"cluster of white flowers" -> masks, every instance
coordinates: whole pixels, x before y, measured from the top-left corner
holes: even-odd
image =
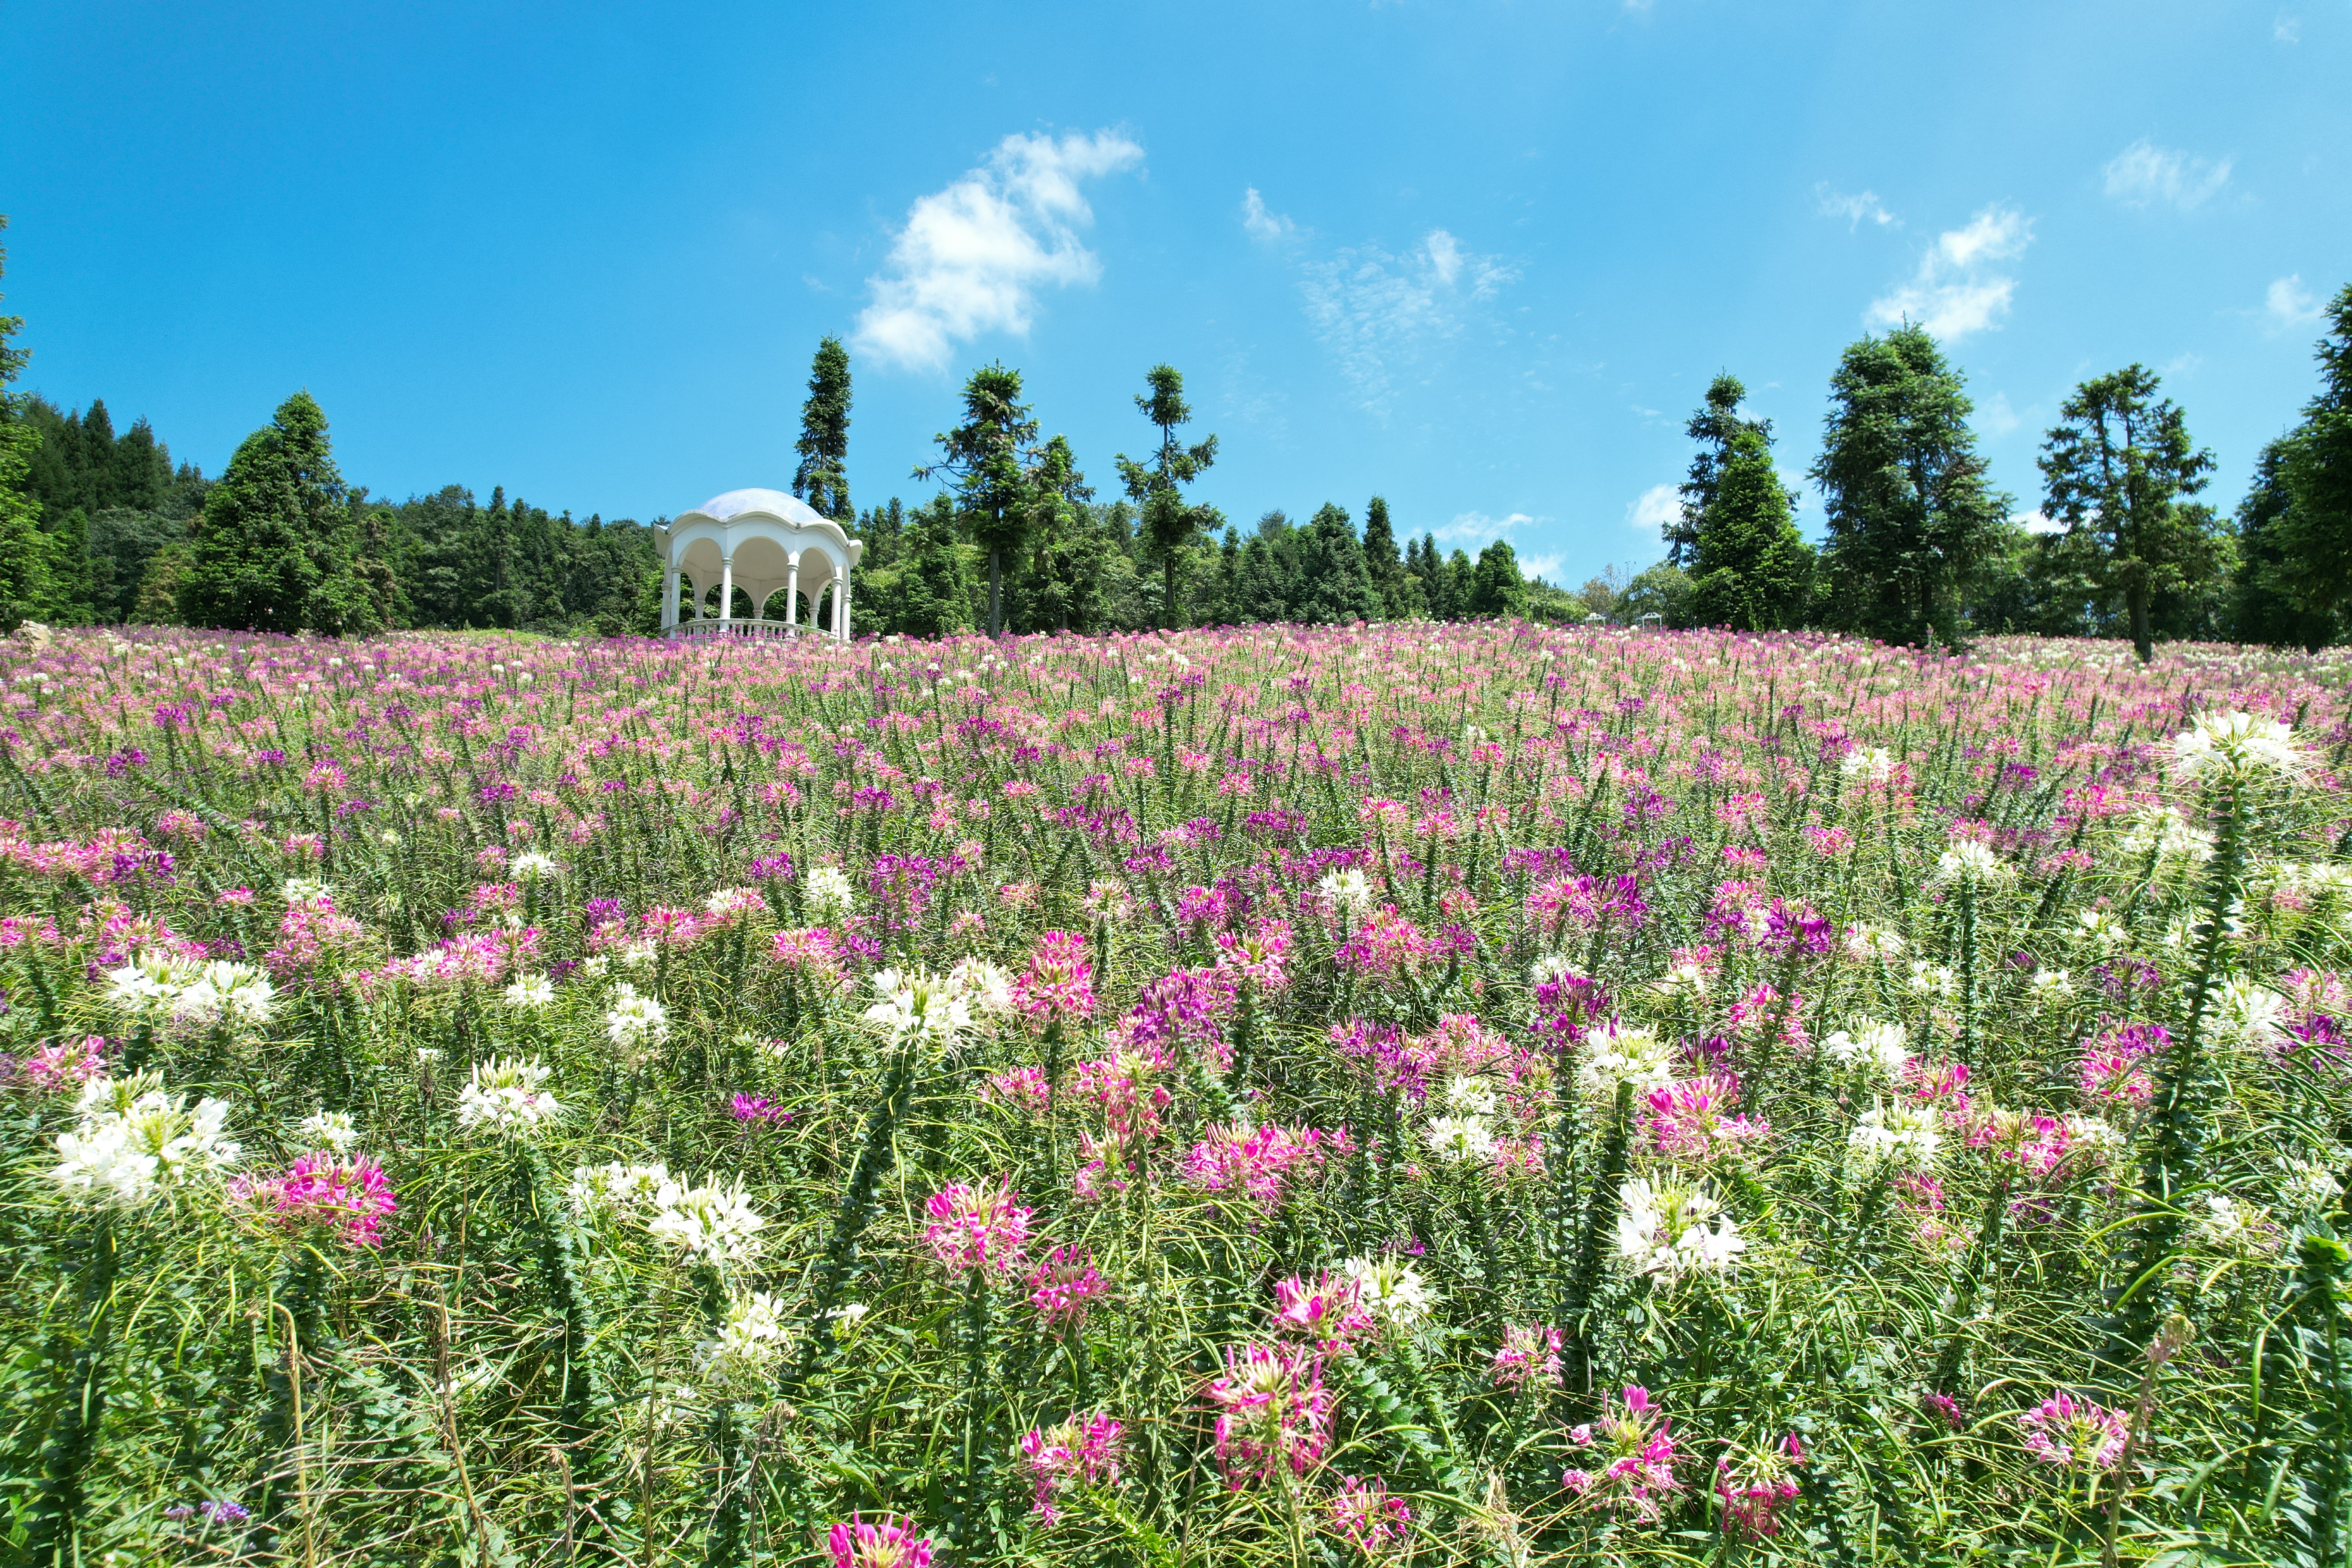
[[[1002,966],[983,958],[967,957],[959,961],[950,970],[947,977],[949,986],[960,992],[974,1017],[1002,1017],[1013,1010],[1013,974]]]
[[[821,922],[828,922],[848,913],[854,905],[854,888],[847,875],[836,867],[820,866],[810,870],[803,881],[803,905],[809,918]]]
[[[2297,776],[2310,765],[2310,754],[2295,741],[2291,727],[2278,720],[2238,711],[2207,710],[2192,720],[2190,728],[2173,739],[2174,769],[2185,779],[2200,782],[2210,778],[2243,778],[2268,773],[2288,777]]]
[[[552,981],[544,974],[522,974],[516,977],[502,992],[503,1000],[510,1006],[526,1011],[541,1010],[552,1005],[555,999],[555,990]]]
[[[1938,856],[1935,876],[1937,881],[1979,884],[2005,880],[2014,876],[2015,868],[2002,859],[1988,846],[1974,840],[1960,840],[1948,845]]]
[[[1672,1047],[1649,1029],[1628,1027],[1614,1018],[1588,1034],[1579,1056],[1576,1079],[1582,1093],[1595,1100],[1613,1100],[1620,1084],[1630,1084],[1637,1094],[1673,1080]]]
[[[1729,1272],[1748,1244],[1718,1200],[1702,1184],[1633,1177],[1620,1189],[1616,1250],[1628,1270],[1667,1284],[1695,1272]]]
[[[614,1162],[597,1167],[575,1166],[566,1194],[573,1214],[582,1219],[618,1213],[640,1216],[651,1214],[662,1191],[672,1183],[668,1167],[661,1163],[639,1164]]]
[[[766,910],[766,899],[758,889],[746,887],[719,889],[709,895],[705,901],[705,909],[711,916],[724,920],[737,919],[762,912]]]
[[[2208,1194],[2204,1200],[2205,1213],[2196,1219],[2190,1228],[2191,1237],[2200,1245],[2217,1251],[2255,1253],[2269,1251],[2280,1238],[2266,1208],[2244,1203],[2227,1194]]]
[[[640,994],[626,982],[618,984],[604,1020],[606,1033],[613,1045],[623,1051],[634,1051],[662,1043],[667,1038],[669,1028],[666,1008],[656,998]]]
[[[1446,1163],[1465,1164],[1487,1160],[1494,1154],[1497,1143],[1487,1123],[1475,1117],[1454,1114],[1433,1117],[1424,1129],[1423,1137],[1433,1155]]]
[[[302,1120],[296,1128],[298,1138],[310,1149],[339,1153],[348,1151],[360,1141],[360,1133],[352,1117],[347,1113],[337,1111],[319,1111]]]
[[[2076,988],[2067,970],[2042,967],[2035,970],[2028,982],[2028,994],[2037,1006],[2057,1005],[2071,998]]]
[[[1326,873],[1316,884],[1316,891],[1331,908],[1357,914],[1369,913],[1374,901],[1375,889],[1363,872],[1353,867]]]
[[[321,879],[298,877],[285,879],[280,889],[283,901],[289,907],[310,905],[313,906],[331,901],[334,890],[331,883]]]
[[[700,1345],[700,1358],[710,1383],[723,1392],[751,1394],[764,1388],[789,1344],[782,1304],[771,1294],[753,1291],[733,1296],[716,1338]]]
[[[689,1187],[673,1179],[662,1185],[654,1201],[654,1213],[646,1226],[652,1237],[694,1261],[717,1265],[748,1259],[757,1253],[760,1244],[757,1233],[768,1223],[752,1206],[740,1184],[722,1186],[715,1183]]]
[[[1863,1020],[1855,1030],[1838,1030],[1826,1037],[1822,1043],[1822,1052],[1838,1066],[1848,1070],[1870,1069],[1889,1079],[1897,1077],[1909,1060],[1906,1030],[1903,1025]]]
[[[456,1118],[461,1130],[486,1129],[509,1136],[525,1136],[563,1114],[563,1109],[552,1094],[541,1088],[551,1073],[538,1058],[506,1058],[476,1064],[468,1084],[459,1094]]]
[[[1709,991],[1710,981],[1706,969],[1696,963],[1685,960],[1671,964],[1655,983],[1655,990],[1666,1000],[1685,999],[1694,1003],[1703,1000]]]
[[[107,972],[107,1004],[131,1019],[203,1030],[224,1026],[251,1030],[267,1022],[275,1006],[275,990],[265,973],[257,966],[220,960],[205,962],[178,958],[152,948],[139,953],[132,963]]]
[[[1927,1170],[1943,1144],[1933,1107],[1908,1101],[1877,1102],[1859,1119],[1848,1135],[1848,1159],[1859,1177],[1873,1177],[1890,1166],[1895,1173]]]
[[[2120,950],[2128,941],[2128,931],[2123,921],[2112,911],[2105,909],[2090,909],[2081,911],[2077,917],[2076,937],[2099,952],[2109,952]]]
[[[559,879],[563,873],[563,868],[551,853],[540,850],[529,850],[517,855],[509,862],[509,870],[519,882]]]
[[[56,1138],[58,1163],[48,1174],[66,1193],[87,1203],[129,1207],[142,1204],[163,1190],[185,1186],[225,1170],[237,1160],[242,1146],[222,1135],[229,1108],[225,1101],[208,1098],[188,1110],[184,1095],[165,1092],[159,1076],[143,1072],[121,1080],[100,1075],[86,1082],[77,1101],[77,1128]]]
[[[1915,960],[1909,967],[1908,986],[1915,994],[1935,1000],[1949,1000],[1957,996],[1958,992],[1958,977],[1952,966]]]
[[[1849,751],[1840,761],[1840,773],[1850,779],[1859,778],[1874,784],[1884,784],[1891,780],[1897,765],[1896,760],[1885,747],[1874,746]]]
[[[2137,808],[2126,820],[2116,844],[2121,850],[2130,855],[2146,855],[2153,851],[2159,862],[2176,860],[2200,865],[2213,854],[2214,836],[2189,824],[2169,806],[2153,802]]]
[[[1847,928],[1843,938],[1846,953],[1857,962],[1891,961],[1900,956],[1906,946],[1900,933],[1864,922],[1856,922]]]
[[[2280,1173],[2276,1189],[2283,1203],[2296,1212],[2326,1213],[2333,1207],[2346,1190],[2327,1164],[2315,1159],[2294,1156],[2281,1156],[2276,1163]],[[2352,1152],[2338,1150],[2337,1167],[2352,1162]]]
[[[2214,986],[2211,995],[2217,1034],[2233,1042],[2256,1046],[2269,1046],[2286,1039],[2287,999],[2277,992],[2241,973],[2226,975]]]
[[[1409,1332],[1433,1311],[1438,1298],[1415,1269],[1392,1256],[1385,1255],[1376,1258],[1352,1258],[1342,1261],[1342,1270],[1356,1288],[1360,1306],[1388,1327]]]
[[[974,1025],[970,993],[965,984],[918,967],[905,972],[893,968],[878,971],[870,981],[877,999],[865,1010],[864,1017],[896,1043],[915,1036],[945,1049],[951,1049]]]

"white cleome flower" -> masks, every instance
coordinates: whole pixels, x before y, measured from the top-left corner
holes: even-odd
[[[1496,1138],[1484,1121],[1470,1116],[1450,1115],[1433,1118],[1423,1134],[1433,1155],[1448,1163],[1466,1163],[1492,1157],[1496,1148]]]
[[[1855,1031],[1836,1030],[1822,1040],[1822,1052],[1840,1067],[1851,1070],[1872,1070],[1890,1079],[1897,1076],[1910,1058],[1907,1050],[1907,1031],[1903,1025],[1864,1020]]]
[[[811,870],[803,881],[803,904],[812,919],[828,922],[848,913],[854,903],[854,888],[847,876],[837,868],[821,866]]]
[[[1002,966],[982,958],[968,957],[959,961],[948,973],[948,984],[961,994],[971,1013],[980,1016],[1001,1016],[1013,1011],[1013,975]]]
[[[1372,906],[1376,891],[1362,871],[1353,867],[1327,873],[1316,885],[1316,891],[1334,909],[1359,914],[1368,912]]]
[[[220,1173],[238,1159],[242,1145],[223,1136],[229,1107],[224,1101],[206,1098],[189,1110],[184,1095],[166,1093],[158,1076],[144,1072],[123,1080],[100,1076],[85,1084],[77,1101],[78,1123],[75,1131],[59,1134],[55,1144],[60,1161],[48,1175],[70,1195],[96,1204],[131,1207],[166,1189],[187,1185]]]
[[[1934,999],[1949,1000],[1958,994],[1958,978],[1956,971],[1948,965],[1916,961],[1909,966],[1908,985],[1915,994]]]
[[[1850,779],[1859,778],[1873,784],[1884,784],[1892,779],[1896,766],[1895,759],[1886,748],[1874,746],[1850,751],[1840,761],[1840,773]]]
[[[289,907],[319,904],[332,900],[333,890],[331,883],[321,879],[305,878],[292,878],[284,881],[281,887],[281,898]]]
[[[1342,1270],[1357,1288],[1360,1304],[1389,1327],[1410,1331],[1433,1311],[1438,1299],[1414,1268],[1389,1255],[1377,1258],[1355,1258],[1343,1260]]]
[[[107,971],[106,1005],[131,1019],[153,1023],[168,1018],[179,991],[194,977],[199,965],[152,948],[137,954],[132,963]]]
[[[2215,1194],[2204,1198],[2205,1212],[2190,1226],[2192,1238],[2200,1245],[2220,1251],[2242,1252],[2268,1251],[2279,1238],[2266,1208],[2243,1203],[2225,1194]]]
[[[1481,1118],[1492,1117],[1497,1108],[1498,1099],[1494,1088],[1484,1079],[1464,1075],[1450,1075],[1444,1081],[1442,1097],[1447,1110],[1457,1114]]]
[[[1627,1181],[1620,1192],[1615,1250],[1629,1271],[1667,1283],[1697,1272],[1729,1272],[1748,1244],[1713,1194],[1703,1185],[1636,1178]]]
[[[1899,957],[1906,946],[1901,935],[1893,931],[1862,922],[1848,927],[1843,939],[1847,955],[1859,962],[1890,961]]]
[[[1848,1135],[1848,1158],[1859,1175],[1871,1177],[1888,1168],[1896,1173],[1927,1170],[1940,1151],[1942,1140],[1932,1107],[1900,1100],[1892,1105],[1879,1100],[1860,1118]]]
[[[337,1111],[319,1111],[304,1119],[297,1127],[297,1135],[311,1149],[341,1153],[353,1147],[360,1140],[360,1133],[352,1117],[347,1113]]]
[[[264,972],[257,966],[216,960],[204,964],[172,1000],[173,1018],[185,1026],[200,1029],[221,1027],[253,1028],[267,1021],[274,1008],[275,991]]]
[[[656,1210],[647,1226],[651,1236],[696,1262],[717,1264],[748,1259],[759,1251],[758,1233],[767,1222],[753,1209],[740,1185],[722,1186],[713,1184],[688,1188],[673,1180],[662,1187],[655,1200]]]
[[[903,973],[896,969],[883,969],[871,977],[871,984],[878,999],[864,1011],[865,1020],[884,1031],[894,1043],[917,1037],[950,1050],[973,1024],[971,1006],[961,986],[919,967]]]
[[[517,855],[509,861],[509,868],[518,881],[560,879],[564,869],[552,855],[541,850],[529,850]]]
[[[2310,766],[2310,755],[2295,740],[2290,727],[2280,721],[2240,711],[2206,710],[2193,719],[2189,729],[2174,738],[2172,748],[2175,771],[2188,780],[2244,778],[2266,773],[2294,778]]]
[[[604,1020],[606,1033],[613,1045],[625,1051],[660,1044],[667,1039],[669,1031],[666,1008],[656,998],[639,994],[626,982],[618,984]]]
[[[2316,1160],[2293,1156],[2283,1156],[2276,1162],[2279,1173],[2277,1190],[2282,1202],[2293,1211],[2320,1214],[2330,1212],[2344,1194],[2344,1186],[2327,1165]],[[2340,1167],[2347,1152],[2338,1151]]]
[[[663,1190],[672,1184],[668,1168],[663,1163],[639,1164],[613,1162],[600,1167],[576,1166],[567,1188],[567,1199],[575,1215],[583,1218],[614,1213],[650,1214]]]
[[[1672,1048],[1651,1030],[1626,1026],[1614,1018],[1587,1035],[1575,1069],[1579,1087],[1587,1096],[1598,1100],[1613,1100],[1621,1084],[1630,1084],[1636,1095],[1673,1080]]]
[[[2126,819],[2117,839],[2117,847],[2129,855],[2154,854],[2159,862],[2175,861],[2200,864],[2211,858],[2214,836],[2188,823],[2172,808],[2158,802],[2137,807]]]
[[[527,1135],[563,1115],[563,1109],[554,1097],[541,1087],[551,1074],[538,1058],[509,1058],[475,1064],[469,1083],[459,1094],[457,1113],[459,1128],[469,1131],[484,1129],[511,1136]]]
[[[2063,1003],[2073,995],[2075,988],[2068,971],[2052,968],[2036,968],[2029,982],[2028,994],[2037,1005],[2047,1006]]]
[[[782,1304],[771,1294],[754,1291],[732,1297],[717,1337],[699,1346],[701,1361],[711,1382],[722,1390],[750,1393],[761,1389],[785,1352],[789,1340]]]
[[[2212,993],[2217,1030],[2226,1038],[2247,1045],[2270,1046],[2287,1039],[2288,1001],[2281,994],[2242,974],[2230,974],[2221,979]]]
[[[534,1011],[543,1009],[552,1005],[555,999],[555,990],[552,981],[544,974],[520,975],[502,990],[502,997],[508,1005],[523,1010]]]
[[[2014,868],[2001,859],[1990,847],[1972,840],[1962,840],[1949,845],[1941,852],[1937,862],[1936,880],[1976,884],[2005,879],[2014,874]]]

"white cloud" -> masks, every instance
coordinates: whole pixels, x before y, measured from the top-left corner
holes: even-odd
[[[2023,421],[2011,406],[2006,394],[1998,392],[1980,410],[1980,420],[1987,431],[1996,437],[2006,436],[2019,428]]]
[[[1660,484],[1648,489],[1626,508],[1625,520],[1628,527],[1662,533],[1667,527],[1678,521],[1681,516],[1681,500],[1678,486],[1672,484]]]
[[[1296,234],[1297,228],[1288,216],[1273,214],[1268,211],[1258,190],[1254,187],[1247,187],[1243,205],[1243,226],[1254,239],[1270,243],[1282,240]]]
[[[2297,273],[2273,280],[2266,290],[2264,309],[2273,332],[2279,332],[2316,322],[2322,315],[2321,302],[2303,283]]]
[[[2032,241],[2032,221],[2014,209],[1995,203],[1979,211],[1965,227],[1942,232],[1923,256],[1913,279],[1872,302],[1865,314],[1866,323],[1892,327],[1908,319],[1947,342],[1998,326],[2011,304],[2016,284],[2014,278],[1994,270],[1990,264],[2020,257]]]
[[[894,244],[887,273],[868,279],[873,300],[857,319],[857,344],[890,363],[920,367],[943,366],[954,344],[994,329],[1026,333],[1041,287],[1091,283],[1100,275],[1100,259],[1079,242],[1077,231],[1092,220],[1079,184],[1139,164],[1144,151],[1126,136],[1106,130],[1088,136],[1008,135],[984,165],[968,172],[944,189],[916,199]]]
[[[2105,195],[2136,208],[2161,203],[2182,211],[2191,210],[2219,193],[2229,180],[2232,162],[2225,158],[2217,163],[2158,146],[2143,137],[2107,163],[2104,168]]]
[[[1561,553],[1552,552],[1548,554],[1522,557],[1519,563],[1522,577],[1530,582],[1538,581],[1555,582],[1565,559]]]
[[[1458,334],[1472,307],[1488,300],[1517,275],[1498,258],[1473,254],[1443,228],[1432,230],[1412,252],[1399,258],[1372,246],[1339,250],[1328,260],[1304,263],[1301,286],[1310,323],[1355,387],[1361,406],[1384,418],[1393,406],[1395,376],[1433,342]]]
[[[2066,525],[2062,521],[2050,518],[2042,510],[2038,509],[2011,516],[2011,521],[2035,534],[2055,534],[2066,531]]]
[[[2283,14],[2274,21],[2273,37],[2275,41],[2291,46],[2299,44],[2301,34],[2301,22],[2299,18],[2291,17]]]
[[[1434,530],[1434,536],[1439,542],[1483,547],[1499,538],[1507,538],[1514,530],[1550,521],[1515,510],[1498,520],[1476,510],[1459,513],[1448,523]]]
[[[1885,208],[1874,193],[1867,190],[1851,195],[1838,192],[1824,182],[1814,186],[1819,211],[1822,216],[1843,217],[1849,221],[1850,232],[1866,218],[1882,226],[1899,224],[1899,220]]]

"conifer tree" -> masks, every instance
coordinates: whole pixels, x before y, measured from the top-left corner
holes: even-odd
[[[1668,565],[1689,567],[1695,558],[1703,520],[1717,493],[1723,467],[1735,438],[1744,430],[1758,433],[1769,445],[1771,431],[1770,421],[1748,417],[1739,411],[1746,395],[1743,383],[1728,373],[1718,374],[1710,384],[1701,407],[1686,424],[1686,434],[1697,446],[1686,481],[1679,487],[1680,514],[1665,530]]]
[[[1528,586],[1508,540],[1496,539],[1483,550],[1475,564],[1471,609],[1473,615],[1513,618],[1526,616],[1528,603]]]
[[[913,637],[939,637],[972,629],[970,609],[972,587],[961,542],[958,536],[955,504],[943,494],[913,514],[905,563],[899,574],[894,618],[897,630]]]
[[[1368,503],[1362,546],[1368,574],[1381,616],[1397,619],[1407,614],[1405,585],[1406,566],[1401,561],[1386,500],[1374,495]]]
[[[845,522],[856,517],[850,501],[845,467],[852,387],[849,356],[839,337],[828,335],[822,340],[814,358],[796,450],[801,455],[791,492],[822,515]]]
[[[1093,492],[1076,465],[1066,437],[1058,434],[1041,446],[1028,479],[1034,512],[1025,569],[1017,583],[1016,628],[1024,631],[1060,630],[1092,632],[1101,625],[1104,542],[1088,508]]]
[[[2310,612],[2332,612],[2352,607],[2352,283],[2345,285],[2329,307],[2330,331],[2315,345],[2324,384],[2287,443],[2281,465],[2281,477],[2291,503],[2280,531],[2282,549],[2294,564],[2299,603]]]
[[[964,423],[934,437],[943,455],[939,462],[915,468],[919,479],[944,472],[957,480],[961,510],[975,539],[988,556],[988,618],[991,636],[1002,634],[1002,563],[1004,555],[1017,551],[1031,521],[1028,463],[1038,426],[1022,397],[1020,372],[994,363],[972,372],[963,389]]]
[[[1699,518],[1693,547],[1693,612],[1699,624],[1747,630],[1783,629],[1801,624],[1811,591],[1812,552],[1795,528],[1791,497],[1777,475],[1766,433],[1752,426],[1734,431],[1713,477],[1713,493]]]
[[[21,316],[0,316],[0,631],[6,631],[43,612],[51,595],[47,542],[39,527],[39,508],[20,489],[40,444],[40,434],[21,418],[22,395],[8,391],[29,355],[13,342],[24,324]],[[0,247],[0,276],[5,276],[5,249]],[[0,214],[0,231],[5,231],[6,217]]]
[[[190,625],[285,632],[307,629],[332,634],[376,629],[373,595],[351,573],[344,484],[332,457],[324,414],[307,392],[297,392],[278,407],[270,425],[247,437],[238,448],[191,530],[189,561],[177,586],[180,614]]]
[[[1218,439],[1213,434],[1189,447],[1178,442],[1175,432],[1192,418],[1180,372],[1163,363],[1147,372],[1148,392],[1134,398],[1138,408],[1160,431],[1160,447],[1147,462],[1137,462],[1121,454],[1116,459],[1129,494],[1141,510],[1144,532],[1164,567],[1160,620],[1163,630],[1181,624],[1179,574],[1180,554],[1202,525],[1203,511],[1184,502],[1182,489],[1214,462]]]
[[[1312,624],[1345,624],[1373,617],[1379,613],[1361,546],[1345,510],[1327,501],[1313,517],[1299,542],[1299,580],[1293,618]]]

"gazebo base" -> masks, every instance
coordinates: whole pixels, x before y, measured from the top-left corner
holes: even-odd
[[[665,636],[673,638],[728,635],[752,637],[782,637],[803,635],[830,637],[833,634],[827,629],[815,626],[794,626],[784,621],[761,618],[738,618],[724,620],[714,618],[699,618],[682,622],[665,629]]]

